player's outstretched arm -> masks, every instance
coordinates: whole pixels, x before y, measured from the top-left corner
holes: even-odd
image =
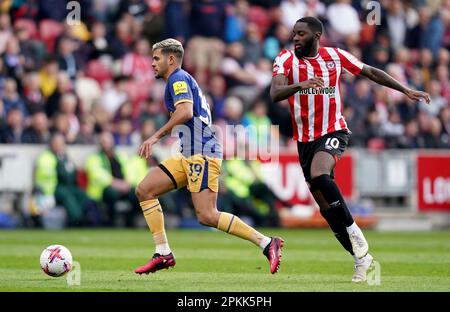
[[[193,107],[192,103],[188,102],[182,102],[178,104],[177,103],[175,112],[171,116],[167,123],[162,127],[151,137],[142,143],[139,149],[139,156],[147,158],[152,155],[152,146],[160,140],[161,138],[170,133],[175,126],[183,124],[189,120],[193,118]]]
[[[365,63],[360,74],[361,75],[381,85],[394,89],[403,93],[411,99],[417,101],[424,99],[428,105],[430,101],[430,97],[427,93],[411,89],[403,85],[398,81],[384,71],[368,65]]]
[[[314,77],[306,81],[289,85],[288,84],[288,78],[284,75],[278,74],[273,77],[270,90],[270,95],[273,102],[278,102],[286,99],[298,92],[304,89],[313,88],[323,87],[324,85],[323,79],[319,77]]]

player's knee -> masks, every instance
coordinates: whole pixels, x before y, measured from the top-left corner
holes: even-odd
[[[156,197],[152,192],[151,190],[146,187],[141,183],[136,187],[135,192],[136,196],[140,202],[152,199],[155,199]]]
[[[317,171],[313,173],[311,173],[310,188],[310,192],[311,190],[312,194],[316,194],[317,192],[321,192],[328,183],[329,179],[331,178],[329,172],[323,171]],[[323,196],[319,196],[321,200]],[[317,196],[315,196],[316,201],[317,200]]]
[[[326,168],[316,168],[311,170],[311,180],[315,180],[314,179],[323,175],[330,175],[330,171]]]
[[[200,224],[205,226],[216,227],[218,223],[218,219],[214,213],[203,211],[196,210],[196,212],[197,218]]]

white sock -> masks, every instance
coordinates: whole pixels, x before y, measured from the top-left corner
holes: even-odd
[[[169,243],[166,243],[162,244],[156,245],[155,253],[157,253],[161,255],[167,255],[171,253],[171,250],[168,244]]]
[[[350,234],[354,232],[358,235],[361,235],[362,233],[361,229],[360,229],[356,223],[357,222],[353,222],[353,224],[347,227],[346,228],[348,234]]]
[[[271,242],[271,238],[266,236],[264,236],[259,243],[260,248],[261,248],[263,251],[265,247]]]
[[[353,257],[356,265],[363,263],[366,256],[365,256],[362,258],[357,258],[354,254]]]

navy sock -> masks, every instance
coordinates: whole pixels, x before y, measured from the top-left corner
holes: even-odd
[[[346,227],[352,225],[354,221],[347,207],[344,199],[338,187],[334,181],[328,174],[324,174],[315,178],[311,180],[311,189],[312,191],[316,190],[320,191],[328,205],[330,210],[333,211],[333,215]]]
[[[330,209],[320,209],[320,212],[329,225],[334,234],[336,238],[344,248],[345,249],[352,255],[354,255],[352,246],[346,228],[343,223],[339,221],[337,217],[334,215],[334,211]]]

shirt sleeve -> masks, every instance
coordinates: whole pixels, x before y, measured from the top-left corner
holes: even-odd
[[[178,76],[173,79],[172,79],[168,82],[169,84],[168,86],[173,100],[174,106],[182,102],[186,102],[193,103],[193,96],[191,88],[189,82],[183,77]]]
[[[289,62],[289,61],[291,57],[291,53],[287,50],[283,50],[283,51],[279,53],[277,57],[275,59],[273,65],[273,69],[272,78],[276,75],[281,74],[287,76],[289,76],[292,62]]]
[[[353,55],[350,53],[346,51],[339,48],[337,48],[336,51],[341,61],[341,63],[342,67],[354,75],[359,75],[363,68],[364,64]]]

